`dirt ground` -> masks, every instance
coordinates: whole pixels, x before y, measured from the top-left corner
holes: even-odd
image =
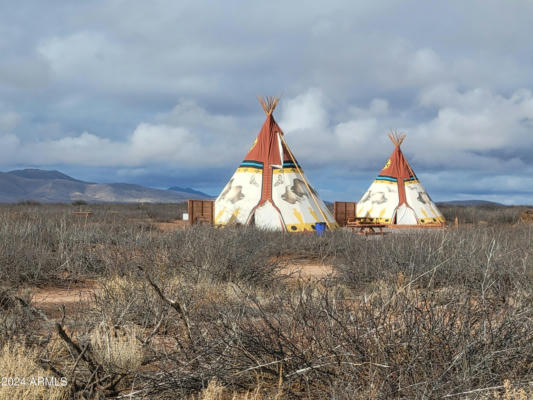
[[[179,230],[189,226],[189,221],[178,220],[167,222],[159,222],[151,223],[160,230],[166,232],[171,232]]]
[[[285,275],[290,275],[294,279],[318,279],[323,278],[334,273],[333,267],[330,265],[324,264],[319,261],[315,260],[310,260],[302,259],[300,260],[289,260],[282,262],[283,266],[281,273]]]
[[[47,315],[54,317],[60,317],[62,314],[62,307],[64,306],[66,316],[85,307],[92,301],[94,295],[99,289],[97,283],[90,281],[81,283],[67,287],[54,287],[36,288],[32,290],[32,301],[34,305],[47,313]]]

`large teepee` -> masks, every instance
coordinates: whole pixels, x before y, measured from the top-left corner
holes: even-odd
[[[444,218],[422,186],[401,151],[400,146],[405,138],[404,134],[389,133],[389,137],[395,145],[395,149],[382,170],[358,203],[356,212],[358,218],[366,218],[371,222],[375,222],[393,225],[427,225],[444,223]]]
[[[279,100],[278,98],[271,97],[264,99],[259,99],[267,116],[266,120],[250,150],[215,202],[215,225],[235,224],[252,225],[265,229],[293,232],[316,230],[315,223],[324,223],[331,229],[337,227],[335,220],[314,189],[310,185],[284,139],[282,131],[274,119],[272,114]]]

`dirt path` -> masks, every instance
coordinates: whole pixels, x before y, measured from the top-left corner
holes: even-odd
[[[184,229],[190,226],[189,221],[177,220],[169,222],[153,222],[152,224],[160,230],[164,232],[172,232]]]
[[[61,315],[61,307],[64,306],[66,315],[70,315],[85,308],[93,299],[93,294],[99,290],[96,283],[92,282],[87,282],[82,285],[64,288],[65,287],[58,288],[54,287],[38,288],[32,290],[32,301],[35,306],[46,312],[48,316],[57,317]]]
[[[332,266],[327,264],[322,263],[318,260],[301,258],[293,258],[287,257],[280,260],[283,267],[280,274],[290,275],[295,279],[318,279],[323,278],[329,275],[334,274],[334,270]]]

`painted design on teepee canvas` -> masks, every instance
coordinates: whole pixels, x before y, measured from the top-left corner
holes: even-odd
[[[280,196],[283,200],[291,204],[294,204],[302,200],[306,196],[308,196],[308,193],[305,187],[304,183],[301,179],[295,178],[292,183],[292,185],[287,185],[285,188],[285,192]]]
[[[372,204],[382,204],[387,202],[387,198],[385,192],[379,191],[375,191],[369,190],[365,195],[361,201],[360,203],[366,203],[368,202]]]
[[[234,179],[231,179],[224,190],[220,196],[221,199],[226,199],[233,204],[243,199],[244,198],[244,194],[242,192],[242,186],[240,185],[233,185]]]

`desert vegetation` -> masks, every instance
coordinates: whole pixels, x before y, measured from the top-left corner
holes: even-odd
[[[399,399],[521,399],[533,397],[533,226],[519,222],[521,207],[446,207],[442,209],[452,226],[444,230],[413,230],[366,237],[341,230],[322,235],[265,232],[243,227],[221,229],[205,226],[166,228],[184,212],[184,205],[47,205],[30,202],[0,206],[0,375],[8,377],[46,376],[54,385],[0,387],[0,398],[77,399],[129,398],[142,399]],[[60,303],[46,303],[36,298],[36,293],[57,288],[90,288],[90,296],[65,307]],[[287,269],[287,265],[327,265],[332,272],[318,278],[298,278]],[[72,213],[81,209],[93,212],[88,218]],[[460,222],[457,228],[452,224],[456,216]]]

